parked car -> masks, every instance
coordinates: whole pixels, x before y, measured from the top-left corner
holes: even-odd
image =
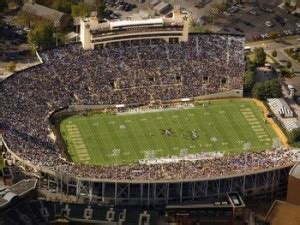
[[[265,24],[267,27],[273,27],[275,25],[270,21],[266,21]]]
[[[274,10],[267,8],[262,8],[264,7],[260,8],[260,11],[267,13],[273,13],[274,11]]]
[[[282,26],[285,26],[286,25],[286,21],[288,21],[281,16],[280,15],[276,15],[274,18],[275,21]]]
[[[240,9],[236,6],[233,6],[228,9],[228,10],[230,13],[234,13],[238,11]]]
[[[222,13],[226,16],[231,16],[231,14],[229,12],[225,11]]]
[[[241,28],[237,27],[233,28],[237,31],[242,33],[243,31]]]
[[[262,39],[266,39],[270,37],[268,33],[264,33],[266,34],[261,34]]]
[[[251,22],[245,21],[244,22],[245,25],[250,27],[254,27],[254,26]]]
[[[258,12],[254,10],[251,10],[249,13],[256,16],[259,16]]]
[[[181,8],[181,14],[183,15],[187,15],[188,13],[188,11],[187,10],[183,8],[182,10]]]
[[[202,8],[206,5],[204,3],[200,3],[200,2],[194,5],[196,6],[194,7],[198,8]]]

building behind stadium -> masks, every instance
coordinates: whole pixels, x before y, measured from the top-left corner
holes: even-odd
[[[189,40],[188,39],[188,18],[180,14],[179,10],[175,10],[173,13],[169,14],[169,16],[154,18],[135,20],[123,20],[108,22],[100,23],[97,17],[93,17],[81,19],[80,26],[80,38],[82,45],[84,49],[93,49],[96,47],[105,47],[107,43],[117,42],[124,41],[132,40],[151,39],[162,39],[168,42],[177,43]]]

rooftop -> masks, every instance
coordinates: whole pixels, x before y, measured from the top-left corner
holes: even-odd
[[[273,205],[267,215],[264,222],[268,222],[273,225],[299,225],[300,217],[300,206],[293,204],[281,201],[275,201]]]
[[[22,9],[24,11],[28,13],[33,14],[39,17],[47,19],[53,21],[55,26],[59,26],[59,22],[60,20],[64,15],[64,13],[42,5],[34,3],[34,4],[29,3],[25,3]]]
[[[35,179],[28,179],[26,180],[22,180],[6,189],[0,190],[0,207],[4,207],[7,204],[15,197],[21,197],[28,193],[29,192],[35,189],[37,184],[37,180]]]
[[[297,165],[296,163],[290,171],[290,176],[292,176],[298,179],[300,179],[300,163],[297,163]]]

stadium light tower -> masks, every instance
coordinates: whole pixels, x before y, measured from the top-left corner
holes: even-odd
[[[247,154],[248,152],[251,148],[251,143],[249,142],[245,143],[243,145],[243,151],[244,149],[245,156],[244,161],[245,159],[244,168],[244,173],[246,171],[247,161]]]
[[[116,169],[115,173],[117,176],[118,172],[117,159],[119,156],[121,152],[121,150],[116,148],[115,147],[112,151],[112,154],[111,154],[114,158],[115,162],[114,160],[115,171]],[[117,180],[115,177],[114,181],[115,179],[115,187],[117,190]],[[115,198],[115,204],[117,204],[117,198]]]
[[[112,151],[112,154],[111,155],[113,156],[115,161],[114,161],[116,169],[116,175],[118,171],[117,170],[117,159],[119,156],[121,152],[121,150],[116,148],[115,147]]]
[[[187,155],[188,155],[188,149],[184,148],[180,149],[180,153],[179,154],[180,160],[183,159],[181,160],[185,160]],[[184,169],[185,161],[184,161],[181,166],[181,167],[182,179],[183,177],[183,173]]]
[[[280,138],[275,137],[277,138],[273,138],[273,142],[272,146],[273,148],[277,148],[281,147],[281,143],[279,139]]]
[[[147,150],[149,151],[145,151],[145,160],[148,161],[149,169],[148,186],[147,203],[149,209],[150,205],[150,188],[151,184],[150,186],[151,174],[151,164],[154,159],[155,161],[156,156],[156,152],[153,150]]]

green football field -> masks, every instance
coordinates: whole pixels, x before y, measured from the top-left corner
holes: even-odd
[[[264,117],[261,111],[252,100],[219,100],[207,102],[199,104],[192,108],[182,109],[166,109],[161,111],[129,113],[123,114],[101,113],[96,113],[89,116],[76,115],[63,120],[60,125],[60,129],[67,146],[69,154],[73,161],[82,163],[102,165],[125,163],[132,163],[145,158],[158,158],[191,154],[202,152],[222,152],[226,154],[233,154],[248,150],[257,151],[272,147],[274,143],[278,143],[278,139],[275,133]]]

